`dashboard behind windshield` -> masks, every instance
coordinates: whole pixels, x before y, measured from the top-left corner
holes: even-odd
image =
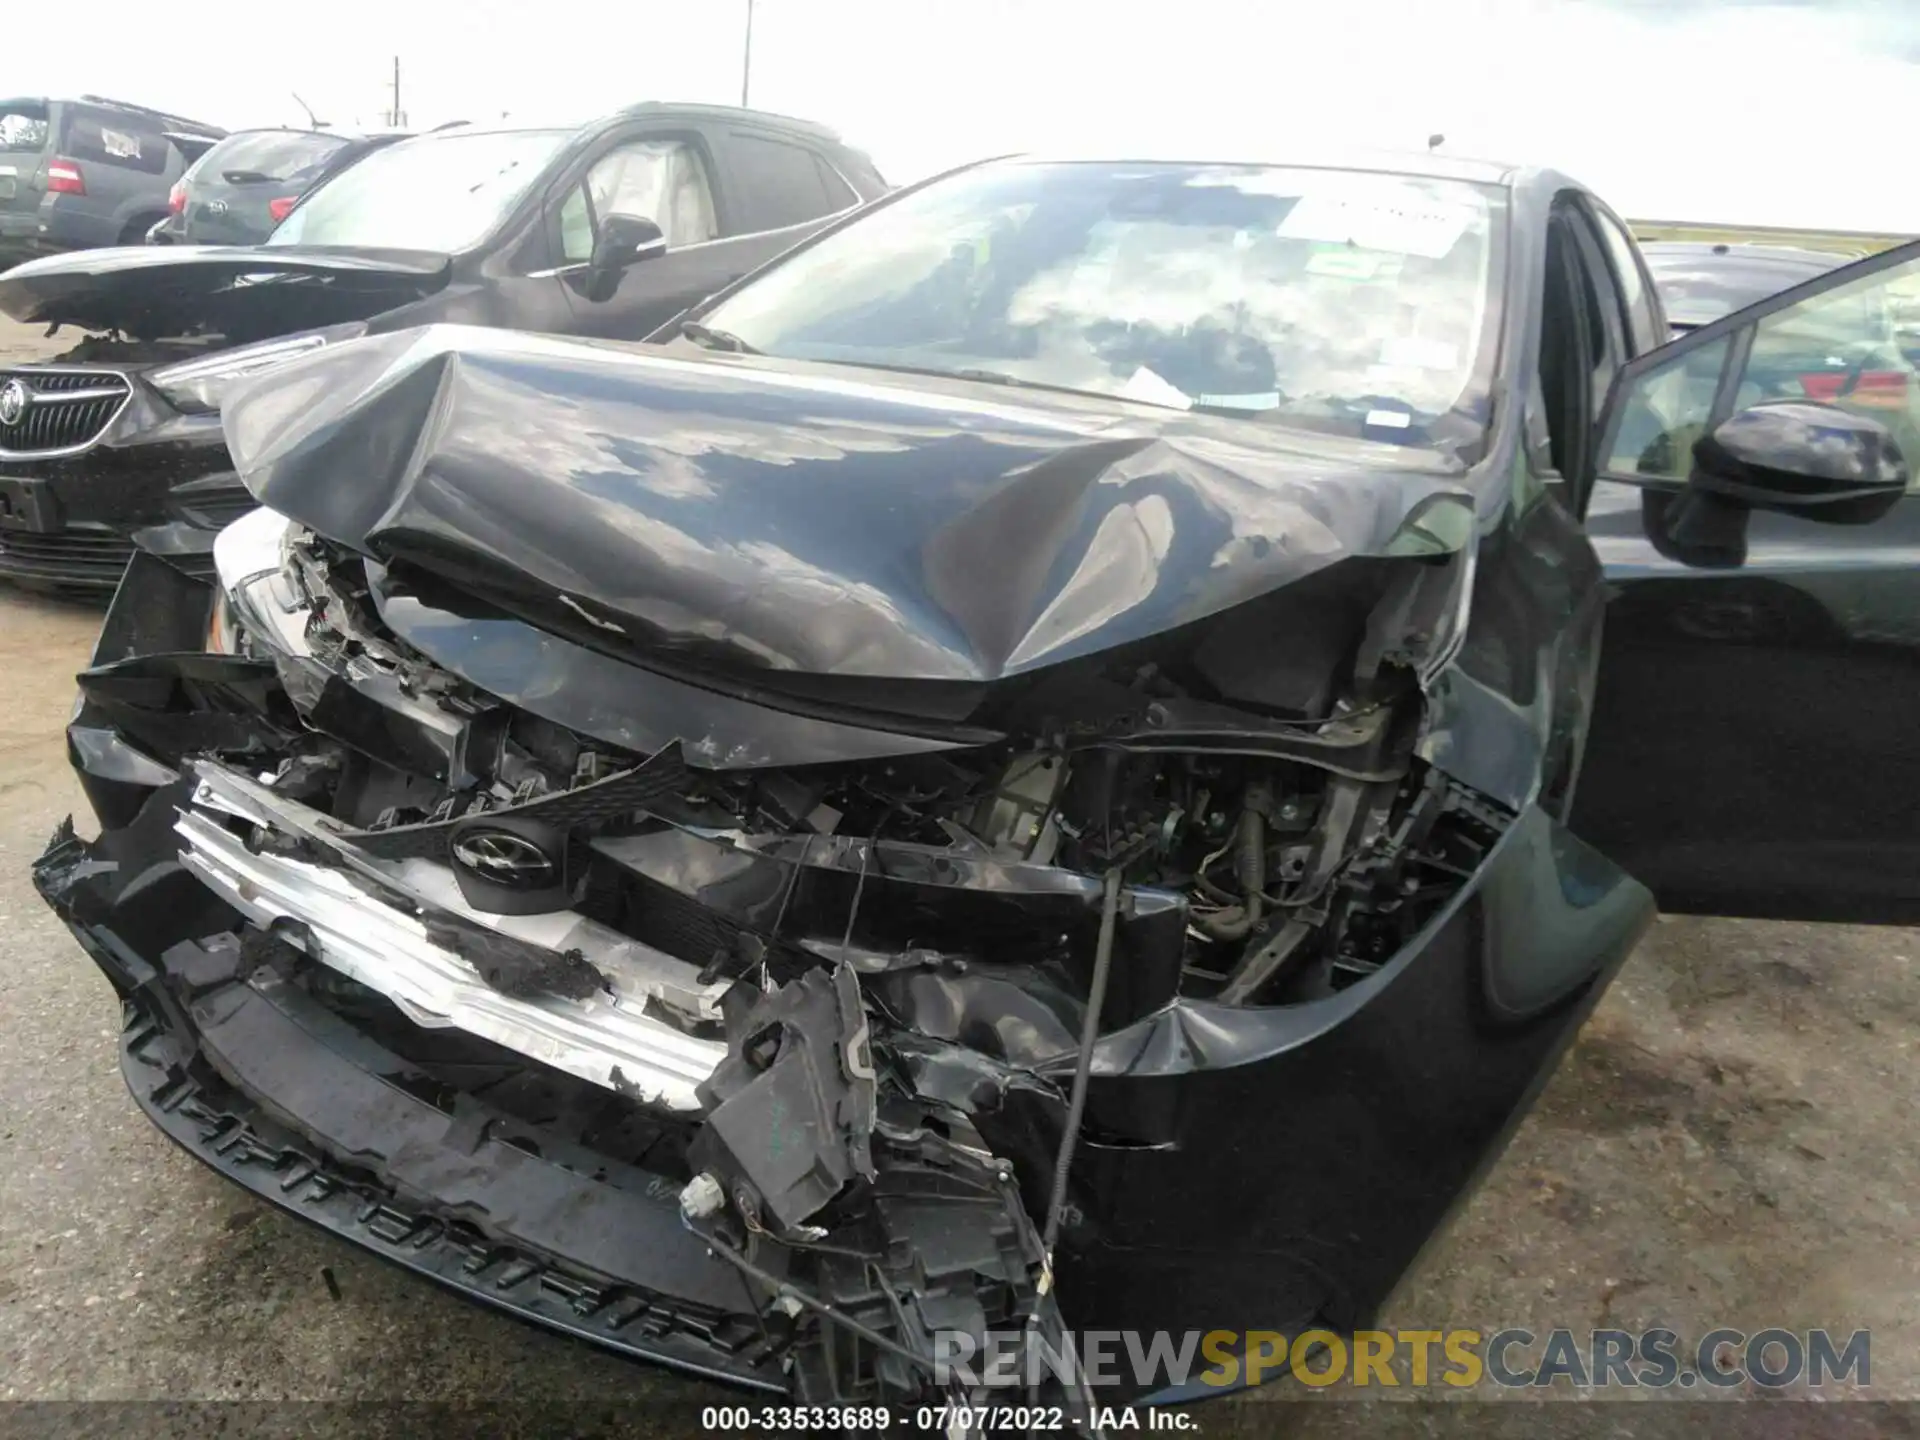
[[[1504,190],[1460,181],[1360,171],[1191,164],[1004,162],[964,171],[888,202],[796,254],[700,318],[775,357],[980,375],[1393,442],[1451,448],[1478,438],[1486,423],[1503,271]]]

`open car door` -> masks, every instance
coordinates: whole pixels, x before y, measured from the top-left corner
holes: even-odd
[[[1653,889],[1666,911],[1838,921],[1920,923],[1920,491],[1920,379],[1916,339],[1897,320],[1920,296],[1920,241],[1832,272],[1698,330],[1635,361],[1617,377],[1602,422],[1586,523],[1612,588],[1590,735],[1570,827]]]

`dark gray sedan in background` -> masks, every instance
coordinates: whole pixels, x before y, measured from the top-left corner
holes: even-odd
[[[1857,256],[1785,246],[1674,241],[1642,244],[1641,249],[1663,303],[1672,332],[1678,336],[1825,273]]]

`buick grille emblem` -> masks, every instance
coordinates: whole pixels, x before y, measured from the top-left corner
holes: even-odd
[[[493,829],[470,829],[452,840],[452,850],[455,861],[478,878],[513,889],[538,889],[553,884],[557,878],[557,866],[542,848],[530,840],[508,831]]]
[[[19,379],[9,379],[0,390],[0,424],[9,427],[17,425],[23,418],[31,402],[31,392]]]

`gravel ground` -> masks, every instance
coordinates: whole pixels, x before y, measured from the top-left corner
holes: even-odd
[[[1920,1162],[1910,1144],[1920,1003],[1912,931],[1671,918],[1653,929],[1487,1182],[1406,1283],[1382,1323],[1405,1328],[1667,1326],[1689,1340],[1716,1326],[1871,1329],[1874,1394],[1920,1400],[1920,1249],[1915,1248]],[[86,808],[66,766],[60,733],[99,612],[0,589],[0,1076],[0,1398],[19,1400],[418,1400],[473,1404],[639,1406],[661,1434],[690,1427],[696,1412],[666,1403],[711,1392],[519,1326],[448,1297],[253,1201],[168,1145],[127,1100],[116,1065],[116,1008],[107,985],[30,889],[27,868],[62,815]],[[1440,1433],[1429,1407],[1318,1403],[1286,1407],[1293,1434]],[[1618,1422],[1587,1406],[1553,1406],[1527,1417],[1526,1434],[1611,1434]],[[371,1434],[370,1412],[335,1406],[306,1412],[301,1434]],[[1199,1411],[1206,1431],[1270,1427],[1280,1412],[1256,1403]],[[62,1412],[74,1434],[120,1426],[103,1411]],[[16,331],[0,335],[0,359],[47,352]],[[1882,1410],[1863,1433],[1906,1431],[1908,1414]],[[1771,1405],[1767,1434],[1801,1433]]]

